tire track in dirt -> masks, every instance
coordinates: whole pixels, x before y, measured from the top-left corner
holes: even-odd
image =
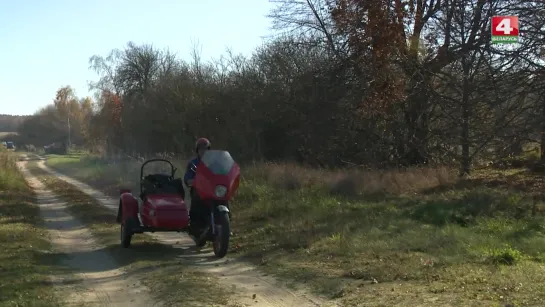
[[[18,165],[30,187],[35,191],[45,226],[49,233],[51,242],[56,253],[66,255],[66,258],[62,260],[62,264],[74,270],[74,274],[69,276],[53,276],[52,281],[58,286],[58,290],[68,294],[64,306],[122,306],[141,307],[162,306],[150,297],[147,289],[118,266],[108,253],[100,250],[101,246],[96,243],[89,230],[84,227],[82,223],[69,214],[65,208],[66,203],[62,202],[33,175],[29,171],[26,166],[28,159],[24,155]]]
[[[302,290],[294,291],[287,289],[272,277],[259,272],[255,267],[243,261],[235,259],[218,259],[211,253],[199,253],[191,252],[194,248],[194,243],[187,235],[176,233],[147,233],[162,243],[171,245],[184,251],[178,258],[190,265],[198,267],[201,271],[217,275],[222,286],[233,289],[238,295],[234,298],[237,304],[246,306],[281,307],[294,307],[339,306],[333,302],[327,302]],[[111,210],[113,217],[117,213],[119,201],[108,196],[84,183],[51,169],[45,165],[45,158],[40,158],[43,160],[38,162],[38,166],[47,172],[66,182],[71,184],[79,189],[84,193],[92,197],[105,207]]]

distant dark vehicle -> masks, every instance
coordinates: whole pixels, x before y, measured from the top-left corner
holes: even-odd
[[[6,148],[9,150],[15,150],[16,148],[14,143],[12,142],[6,142]]]
[[[68,151],[67,148],[64,143],[54,143],[44,146],[44,150],[46,154],[54,154],[63,155],[67,154]]]

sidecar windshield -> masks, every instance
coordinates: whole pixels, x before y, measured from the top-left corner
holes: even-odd
[[[201,159],[202,163],[215,175],[228,175],[232,168],[235,163],[229,152],[221,150],[207,150]]]
[[[143,166],[141,171],[142,173],[142,178],[146,177],[148,175],[158,175],[173,176],[174,174],[174,170],[170,162],[161,160],[151,160],[153,161],[146,162]]]

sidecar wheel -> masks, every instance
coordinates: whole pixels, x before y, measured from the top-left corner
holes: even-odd
[[[120,229],[121,243],[122,247],[126,248],[130,247],[133,234],[133,232],[132,231],[136,224],[136,221],[134,217],[127,217],[124,222],[124,223],[121,224]]]

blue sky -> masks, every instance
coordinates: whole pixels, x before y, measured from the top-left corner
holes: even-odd
[[[188,59],[193,42],[197,41],[201,46],[203,60],[218,57],[230,46],[236,53],[251,54],[252,50],[263,42],[263,38],[270,35],[271,22],[265,16],[272,7],[266,0],[73,0],[0,0],[0,114],[31,114],[51,102],[58,88],[65,85],[71,85],[80,97],[91,95],[88,91],[88,81],[97,79],[97,75],[89,69],[88,58],[94,54],[105,55],[112,49],[124,47],[129,40],[138,43],[150,43],[159,48],[167,47],[183,58]]]

